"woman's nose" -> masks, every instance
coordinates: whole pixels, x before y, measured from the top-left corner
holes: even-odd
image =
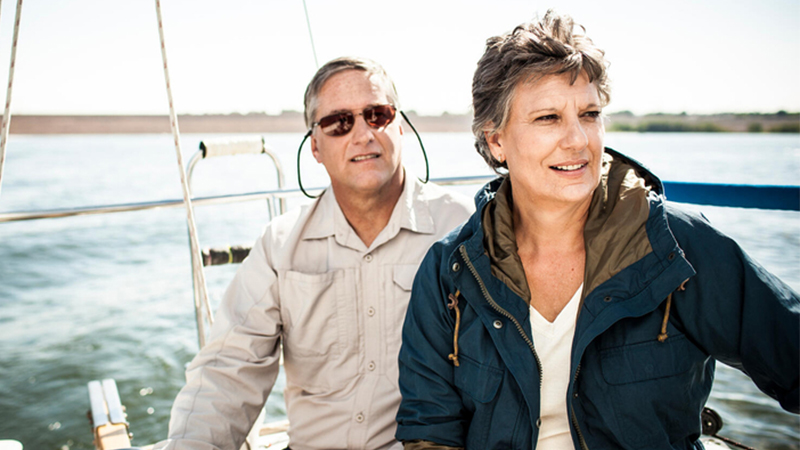
[[[588,137],[585,129],[579,118],[575,118],[574,120],[569,121],[566,125],[565,135],[563,139],[564,146],[568,148],[580,150],[588,146]]]

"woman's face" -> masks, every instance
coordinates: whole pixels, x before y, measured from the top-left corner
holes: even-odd
[[[601,103],[596,86],[589,81],[585,73],[581,74],[572,85],[569,74],[545,76],[533,83],[521,83],[515,89],[507,124],[503,129],[493,134],[487,133],[486,138],[493,156],[500,161],[506,160],[514,192],[514,202],[529,202],[540,207],[574,206],[583,202],[589,204],[593,192],[599,183],[605,131],[601,116]]]

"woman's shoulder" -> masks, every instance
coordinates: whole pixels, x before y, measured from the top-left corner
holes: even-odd
[[[701,237],[705,239],[715,236],[721,238],[730,239],[715,227],[710,221],[699,209],[669,201],[664,201],[664,211],[670,230],[674,233],[676,238],[690,238],[694,236]]]

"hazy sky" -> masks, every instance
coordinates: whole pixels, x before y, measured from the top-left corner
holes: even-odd
[[[606,111],[630,110],[637,113],[686,111],[692,113],[800,110],[800,0],[725,1],[721,0],[616,1],[556,0],[550,2],[513,0],[409,0],[401,2],[354,0],[306,0],[320,63],[345,54],[371,57],[384,65],[397,83],[403,108],[425,114],[469,112],[472,75],[486,38],[506,31],[551,7],[574,16],[611,60],[612,102]],[[162,70],[154,0],[24,0],[11,111],[17,114],[166,114],[168,110]],[[180,113],[279,112],[286,109],[301,110],[304,88],[316,69],[301,0],[161,0],[175,104]],[[4,0],[0,14],[0,86],[5,86],[16,1]]]

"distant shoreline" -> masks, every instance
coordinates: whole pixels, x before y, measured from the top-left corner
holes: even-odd
[[[652,114],[639,116],[625,111],[609,114],[607,131],[658,132],[777,132],[800,133],[800,113],[787,113],[782,111],[774,114],[746,113],[733,113],[706,115],[674,114]],[[171,133],[169,117],[152,115],[11,115],[10,134],[118,134]],[[287,111],[277,115],[269,115],[262,113],[238,114],[178,115],[178,125],[181,133],[302,133],[306,130],[301,112]],[[471,132],[471,114],[445,114],[438,116],[421,116],[411,111],[407,114],[419,132]]]

